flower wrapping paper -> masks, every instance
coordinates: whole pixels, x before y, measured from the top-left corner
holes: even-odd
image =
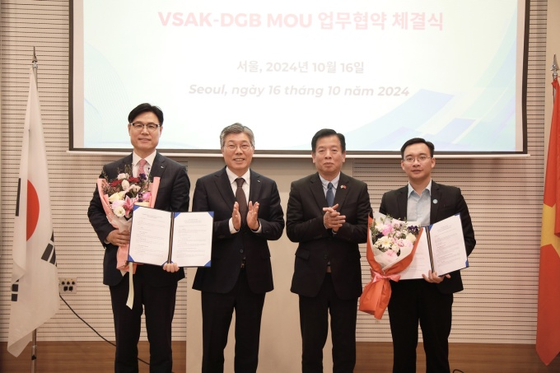
[[[412,261],[420,237],[424,229],[419,228],[414,243],[411,247],[403,247],[397,258],[390,250],[383,253],[374,248],[374,240],[372,236],[372,230],[368,229],[368,237],[367,242],[366,257],[369,264],[372,278],[370,282],[365,286],[359,301],[359,310],[371,314],[377,319],[381,319],[388,305],[391,295],[391,286],[390,281],[399,281],[400,277],[399,273],[408,267]],[[368,228],[372,226],[377,221],[370,217],[368,218]],[[389,232],[385,232],[382,238],[388,237]],[[373,253],[377,250],[377,256]]]

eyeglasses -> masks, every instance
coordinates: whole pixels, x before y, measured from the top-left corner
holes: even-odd
[[[154,132],[162,125],[154,123],[149,123],[145,124],[140,122],[135,122],[128,124],[134,129],[137,131],[142,131],[145,127],[150,132]]]
[[[247,143],[245,143],[238,145],[233,143],[229,143],[224,146],[227,150],[232,152],[237,150],[238,146],[242,151],[246,151],[250,149],[251,147],[251,145]]]
[[[431,159],[431,157],[427,155],[420,155],[416,157],[410,156],[408,156],[404,158],[404,162],[409,163],[407,164],[412,164],[416,161],[418,161],[420,163],[422,163],[429,159]]]

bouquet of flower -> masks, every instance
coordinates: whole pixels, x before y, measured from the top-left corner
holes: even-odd
[[[133,177],[128,173],[119,173],[115,180],[109,181],[106,175],[102,182],[103,192],[108,195],[108,199],[111,204],[111,208],[115,216],[129,220],[132,216],[133,206],[137,204],[148,206],[151,197],[150,186],[150,182],[145,174],[140,174],[139,177]]]
[[[399,281],[400,277],[399,273],[409,266],[413,258],[422,228],[417,225],[408,223],[376,212],[374,220],[370,217],[368,223],[369,231],[366,256],[371,268],[372,279],[370,283],[366,285],[360,299],[359,310],[374,315],[377,319],[381,318],[389,302],[391,294],[390,280]]]
[[[106,174],[103,178],[99,178],[97,183],[100,196],[107,218],[112,225],[120,230],[130,230],[132,213],[135,205],[140,205],[152,207],[155,205],[155,201],[159,184],[159,177],[154,177],[151,182],[145,174],[140,174],[139,177],[132,177],[130,170],[118,174],[117,178],[113,180],[109,180]],[[117,268],[121,270],[127,270],[128,249],[128,245],[119,247],[117,254]]]
[[[372,244],[371,248],[373,252],[375,261],[380,264],[383,271],[385,271],[392,266],[408,256],[412,250],[417,237],[419,233],[419,227],[415,225],[386,216],[378,216],[370,225]]]

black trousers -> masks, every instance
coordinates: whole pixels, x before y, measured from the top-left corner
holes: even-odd
[[[393,373],[416,373],[416,351],[418,340],[418,324],[420,323],[426,357],[426,372],[433,373],[450,373],[448,357],[449,352],[448,339],[451,329],[453,294],[444,294],[440,292],[435,284],[429,283],[422,279],[417,280],[402,280],[398,282],[391,282],[392,290],[391,298],[388,306],[393,344],[394,359],[393,368]]]
[[[233,312],[235,311],[235,355],[234,368],[236,373],[253,373],[257,371],[261,322],[265,293],[255,294],[250,290],[247,280],[245,270],[242,270],[235,286],[230,292],[225,294],[206,292],[202,291],[203,341],[203,350],[202,373],[222,373],[224,368],[224,350],[226,346]]]
[[[172,373],[172,323],[175,307],[177,283],[167,286],[154,287],[150,284],[149,277],[144,275],[143,266],[138,266],[136,273],[133,277],[134,287],[134,302],[132,310],[125,305],[128,296],[129,274],[127,273],[118,285],[110,286],[116,340],[115,373],[138,373],[138,344],[141,328],[141,316],[145,310],[145,315],[147,335],[150,345],[150,373]]]
[[[330,311],[331,323],[333,369],[334,373],[352,373],[356,362],[356,331],[357,309],[357,298],[351,299],[340,299],[335,292],[331,275],[327,273],[319,294],[315,297],[299,296],[300,322],[302,341],[302,373],[323,373],[323,350],[328,334],[328,316]]]

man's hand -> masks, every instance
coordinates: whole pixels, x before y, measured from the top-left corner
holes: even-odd
[[[253,231],[257,231],[259,228],[258,212],[259,208],[259,203],[257,202],[253,203],[251,200],[248,205],[247,222],[248,227]]]
[[[438,277],[437,272],[429,270],[428,275],[422,274],[424,275],[422,275],[425,281],[432,283],[441,283],[444,279],[445,278],[449,278],[451,277],[450,274],[447,274],[443,276],[439,276]]]
[[[120,231],[116,229],[107,234],[106,241],[116,246],[121,246],[129,244],[130,238],[130,230]]]
[[[234,204],[233,208],[232,217],[232,223],[234,228],[238,231],[240,230],[242,221],[241,220],[241,215],[239,211],[239,205],[237,201]]]
[[[331,207],[327,207],[323,208],[324,213],[323,220],[324,226],[328,229],[332,229],[336,233],[341,226],[345,223],[345,215],[341,215],[339,211],[335,211],[339,207],[339,203]]]
[[[174,273],[178,271],[179,269],[178,265],[175,263],[165,263],[163,266],[163,270],[168,271],[166,272]]]

